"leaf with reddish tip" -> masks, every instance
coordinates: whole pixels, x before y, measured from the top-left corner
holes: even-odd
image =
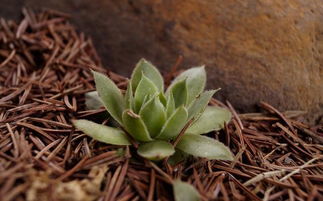
[[[175,151],[172,145],[172,144],[169,143],[164,141],[159,141],[158,140],[150,142],[140,145],[137,152],[138,152],[139,155],[150,160],[160,160],[172,155]]]
[[[125,110],[123,113],[122,120],[123,118],[123,124],[125,128],[133,138],[139,141],[147,142],[152,140],[146,127],[141,117],[130,110]]]

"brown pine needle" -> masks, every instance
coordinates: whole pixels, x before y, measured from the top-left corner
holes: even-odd
[[[125,147],[100,143],[75,130],[70,119],[89,119],[101,124],[112,121],[105,118],[107,113],[104,108],[93,110],[86,110],[84,93],[95,90],[91,69],[107,74],[122,91],[126,90],[128,79],[103,67],[91,39],[80,33],[68,22],[65,14],[51,10],[37,13],[24,9],[22,20],[17,22],[0,18],[0,197],[6,201],[25,200],[29,191],[37,192],[36,198],[54,199],[53,195],[55,183],[59,182],[63,183],[76,182],[83,185],[82,181],[95,179],[90,169],[105,166],[104,181],[96,184],[102,188],[93,190],[93,184],[84,188],[78,195],[91,192],[99,192],[92,200],[117,200],[121,201],[140,200],[173,200],[172,185],[173,178],[178,178],[191,184],[200,191],[202,200],[282,200],[291,199],[318,200],[322,197],[323,167],[322,149],[323,125],[310,126],[296,119],[305,112],[301,111],[279,111],[268,103],[261,103],[260,106],[267,112],[259,113],[239,114],[228,101],[227,105],[213,98],[209,104],[229,108],[233,115],[232,121],[225,125],[225,129],[208,135],[217,139],[229,146],[235,157],[233,162],[196,158],[190,157],[186,160],[172,166],[163,162],[156,162],[147,161],[139,157],[134,146]],[[178,68],[183,59],[179,57],[171,71],[164,79],[170,84],[172,77],[182,72]],[[35,181],[41,181],[41,185],[52,187],[45,189],[31,189]],[[68,194],[61,193],[66,199],[73,201]],[[175,147],[185,130],[181,134],[174,142]],[[34,176],[48,174],[47,180],[40,176]],[[138,142],[133,141],[136,147]]]

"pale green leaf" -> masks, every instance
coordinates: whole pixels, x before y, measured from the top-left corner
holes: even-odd
[[[166,114],[165,109],[163,105],[159,100],[159,96],[155,96],[155,97],[142,106],[142,107],[139,114],[144,122],[148,130],[151,137],[154,137],[159,134],[160,131],[166,120]]]
[[[127,88],[125,95],[125,99],[126,107],[128,109],[133,109],[134,105],[134,101],[132,86],[131,82],[129,80]]]
[[[175,79],[172,84],[173,86],[173,83],[176,83],[182,80],[187,79],[188,97],[187,102],[188,104],[192,102],[199,94],[203,92],[205,87],[206,81],[206,74],[205,67],[203,66],[199,67],[197,67],[191,68],[185,71],[175,78]]]
[[[186,109],[184,106],[180,106],[182,107],[177,108],[174,113],[170,116],[164,125],[160,133],[157,137],[158,139],[162,139],[166,140],[175,138],[178,135],[185,125],[187,121],[187,116],[188,114]]]
[[[164,83],[163,78],[158,69],[149,62],[144,59],[141,59],[137,64],[132,74],[131,79],[133,90],[136,90],[139,83],[141,79],[142,75],[144,75],[153,82],[160,92],[162,92],[164,87]]]
[[[179,106],[183,105],[185,106],[187,102],[188,95],[187,93],[188,89],[187,88],[186,79],[184,80],[182,80],[173,85],[171,88],[169,96],[172,94],[174,99],[175,104],[175,108],[179,107]]]
[[[167,101],[166,108],[167,117],[170,117],[173,113],[175,110],[175,104],[174,99],[172,94],[171,93],[168,97]]]
[[[159,95],[160,102],[162,103],[165,108],[167,104],[167,100],[163,92],[160,92]]]
[[[127,110],[123,112],[122,120],[123,118],[123,124],[128,133],[135,139],[139,141],[147,142],[152,140],[146,127],[143,121],[140,116],[134,113],[130,110]]]
[[[160,141],[156,140],[151,142],[145,143],[139,146],[138,151],[137,151],[139,155],[150,160],[160,160],[172,155],[175,151],[172,145],[172,144],[169,143],[164,141]]]
[[[154,83],[144,75],[142,75],[142,78],[138,85],[138,86],[135,92],[134,101],[135,112],[139,112],[140,109],[144,102],[145,97],[146,97],[150,98],[148,100],[157,93],[158,93],[158,90]]]
[[[116,121],[122,125],[122,113],[125,108],[125,103],[124,98],[120,90],[111,79],[100,73],[93,71],[94,78],[96,86],[96,88],[101,99],[105,107],[110,114]]]
[[[214,94],[217,90],[209,90],[211,91],[206,91],[202,93],[198,96],[194,102],[192,102],[188,108],[188,120],[192,119],[193,117],[195,118],[200,115],[199,114],[203,112],[205,108],[208,104]]]
[[[91,121],[85,120],[72,120],[73,123],[76,128],[82,131],[87,135],[98,141],[109,144],[120,145],[129,145],[131,144],[128,138],[124,132],[120,129],[103,125],[95,123]]]
[[[187,159],[190,155],[178,149],[175,149],[175,153],[168,158],[168,164],[171,164],[169,165],[174,166],[183,161]]]
[[[86,108],[90,110],[95,110],[105,106],[103,104],[100,97],[99,96],[97,91],[91,91],[93,92],[89,92],[85,94],[85,102]]]
[[[190,184],[179,180],[175,180],[173,183],[173,189],[175,200],[176,201],[200,201],[200,196],[197,190]]]
[[[176,148],[181,150],[187,153],[197,157],[202,157],[210,159],[225,160],[233,160],[233,156],[229,148],[222,143],[214,139],[205,136],[199,135],[184,135],[181,139],[179,143],[177,144]]]
[[[202,134],[207,133],[211,131],[218,130],[222,129],[224,127],[224,123],[228,123],[231,119],[231,114],[227,109],[219,107],[213,106],[207,106],[204,111],[201,115],[186,131],[187,134]]]
[[[141,109],[142,109],[144,105],[155,97],[155,95],[146,95],[143,100],[141,107],[139,108],[139,112],[137,113],[139,113]]]

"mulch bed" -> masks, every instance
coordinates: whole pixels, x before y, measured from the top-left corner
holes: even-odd
[[[157,164],[141,159],[130,146],[123,150],[119,147],[96,142],[73,128],[70,120],[84,118],[106,124],[109,120],[104,109],[94,110],[85,110],[84,93],[94,90],[94,84],[90,69],[105,73],[116,82],[121,89],[126,89],[127,79],[103,68],[90,39],[79,33],[68,23],[66,15],[55,11],[47,11],[36,13],[23,9],[23,19],[19,22],[1,19],[0,24],[0,197],[1,201],[22,200],[121,200],[173,200],[171,179],[180,178],[194,185],[202,196],[203,200],[323,200],[323,144],[323,125],[309,126],[299,121],[301,112],[293,111],[281,113],[267,103],[259,103],[264,113],[238,114],[229,103],[224,104],[214,99],[209,103],[229,108],[233,114],[233,119],[222,132],[208,134],[228,145],[236,157],[233,162],[190,158],[174,167],[162,162]],[[170,77],[179,72],[173,72],[164,77]]]

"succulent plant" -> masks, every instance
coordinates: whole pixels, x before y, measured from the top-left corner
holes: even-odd
[[[231,113],[227,110],[223,108],[214,106],[208,106],[209,101],[217,90],[212,90],[204,91],[206,80],[206,72],[204,66],[188,69],[175,78],[168,88],[164,92],[164,81],[159,71],[148,61],[141,59],[136,66],[129,81],[125,94],[123,94],[113,81],[103,74],[93,71],[94,78],[99,98],[92,92],[88,96],[94,100],[87,102],[93,107],[102,103],[111,116],[119,125],[119,127],[112,127],[95,123],[87,120],[74,120],[73,122],[76,128],[95,139],[101,142],[117,145],[131,145],[133,141],[139,144],[137,152],[140,156],[152,160],[159,160],[172,155],[178,150],[194,156],[212,159],[232,160],[232,155],[229,149],[222,143],[212,138],[200,135],[216,130],[222,129],[225,123],[229,122],[231,118]]]

